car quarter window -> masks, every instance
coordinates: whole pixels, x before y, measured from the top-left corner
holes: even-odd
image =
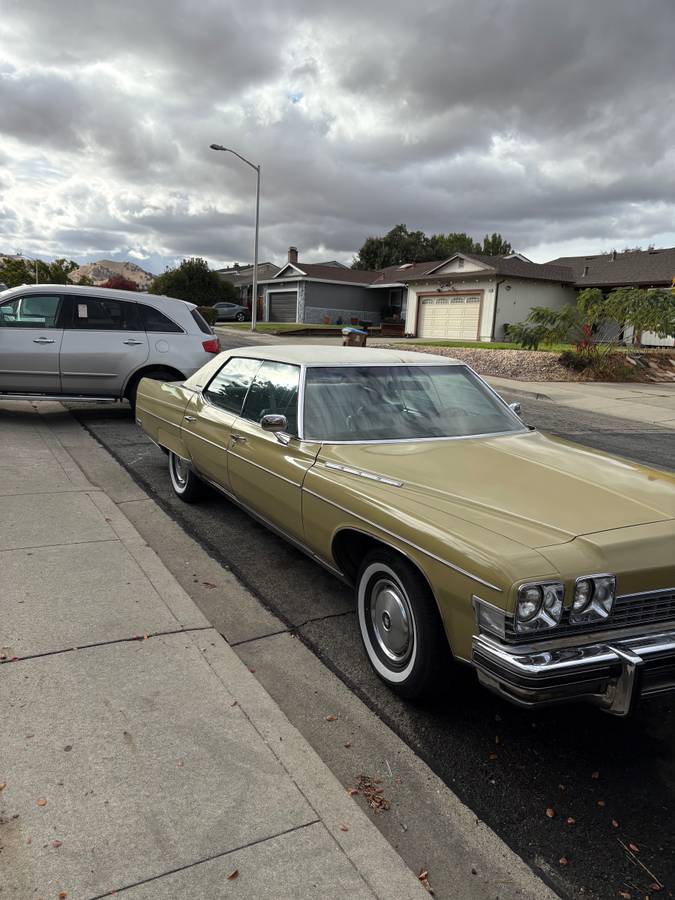
[[[204,393],[210,402],[221,408],[237,415],[241,413],[243,403],[252,381],[261,365],[261,360],[242,357],[235,357],[228,360],[205,388]]]
[[[137,304],[132,302],[121,301],[115,298],[82,296],[75,295],[71,297],[72,307],[71,327],[75,329],[90,330],[130,330],[137,331],[142,329]]]
[[[144,324],[145,330],[149,332],[160,333],[179,333],[184,330],[167,316],[153,307],[143,304],[139,304]]]
[[[264,415],[271,414],[284,415],[287,420],[287,433],[298,434],[297,423],[298,394],[300,370],[298,366],[275,362],[264,362],[256,376],[247,395],[242,413],[242,417],[258,423]]]
[[[0,327],[42,328],[56,328],[62,298],[57,295],[29,294],[21,297],[17,297],[0,304]]]

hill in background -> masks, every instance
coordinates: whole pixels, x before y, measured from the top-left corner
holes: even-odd
[[[120,275],[136,283],[139,290],[144,291],[148,289],[155,276],[133,263],[108,260],[100,260],[95,262],[84,264],[70,273],[70,280],[74,283],[78,283],[82,277],[88,277],[96,285],[103,284],[113,276]]]

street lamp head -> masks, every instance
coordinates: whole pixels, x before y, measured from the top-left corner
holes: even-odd
[[[210,149],[215,150],[222,151],[226,151],[227,153],[228,148],[218,144],[213,143],[210,145]]]

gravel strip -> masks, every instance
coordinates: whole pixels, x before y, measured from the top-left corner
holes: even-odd
[[[387,345],[393,348],[424,352],[461,360],[469,365],[481,375],[517,379],[527,381],[548,381],[573,382],[581,380],[577,373],[562,366],[558,360],[560,353],[539,351],[469,348],[433,347],[422,345],[404,345],[400,344]]]

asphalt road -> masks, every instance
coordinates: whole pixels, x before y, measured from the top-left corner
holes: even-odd
[[[635,898],[649,896],[656,877],[665,887],[657,896],[673,897],[675,876],[675,698],[646,702],[632,720],[615,719],[583,705],[533,712],[517,710],[479,687],[471,670],[459,668],[443,694],[425,705],[411,705],[391,694],[370,671],[361,648],[350,592],[324,571],[215,494],[197,507],[184,504],[170,490],[165,456],[139,432],[125,406],[74,409],[80,421],[126,467],[149,494],[268,606],[443,779],[445,783],[537,871],[555,870],[550,881],[565,898],[617,898],[621,890]],[[523,418],[529,423],[581,443],[668,469],[675,459],[675,432],[570,410],[546,401],[523,401]],[[636,846],[635,856],[649,871],[629,860],[619,841]]]

